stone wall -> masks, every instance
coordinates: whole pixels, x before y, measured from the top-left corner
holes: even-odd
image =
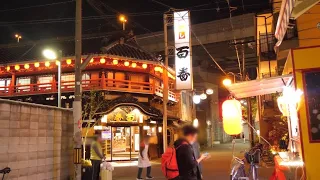
[[[73,120],[72,111],[65,109],[41,105],[5,100],[0,99],[0,169],[7,167],[9,167],[13,170],[7,175],[5,179],[16,180],[23,180],[62,179],[60,180],[70,179],[70,174],[72,174],[72,170]]]

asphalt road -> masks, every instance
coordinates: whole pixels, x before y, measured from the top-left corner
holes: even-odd
[[[212,157],[203,162],[203,174],[204,180],[229,180],[230,165],[232,156],[232,144],[222,144],[220,145],[216,145],[212,148],[204,151],[208,152]],[[113,172],[113,180],[136,180],[137,168],[136,166],[131,166],[129,167],[115,167],[115,170]],[[152,163],[152,174],[155,180],[165,180],[164,176],[162,175],[160,162],[158,160]],[[259,180],[268,180],[272,173],[273,169],[272,167],[268,168],[262,166],[259,170]],[[235,148],[235,155],[238,157],[243,157],[242,151],[249,149],[249,143],[243,144],[242,141],[237,141]],[[146,171],[145,169],[142,175],[145,175]]]

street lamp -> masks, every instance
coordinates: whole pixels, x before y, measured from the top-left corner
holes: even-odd
[[[195,104],[199,104],[201,100],[200,96],[198,95],[194,95],[193,97],[193,101]]]
[[[18,34],[15,34],[15,39],[16,37],[18,44],[20,41],[21,38],[22,40],[22,36]]]
[[[226,86],[230,86],[232,83],[233,82],[229,79],[227,78],[223,80],[223,85]]]
[[[58,107],[61,107],[61,64],[62,52],[60,49],[58,52],[58,56],[56,52],[50,49],[46,49],[44,50],[43,51],[43,56],[48,59],[51,60],[56,60],[60,63],[57,63],[58,67]]]
[[[120,22],[122,22],[123,28],[124,31],[125,29],[125,24],[127,21],[126,17],[124,15],[120,15],[119,18]]]

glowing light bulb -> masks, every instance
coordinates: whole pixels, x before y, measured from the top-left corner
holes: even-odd
[[[229,79],[224,79],[223,81],[223,85],[226,86],[230,86],[232,83],[233,82]]]
[[[67,59],[66,62],[69,66],[72,62],[72,60],[71,59]]]
[[[125,62],[124,63],[125,66],[129,66],[131,64],[127,61]]]
[[[130,65],[134,68],[138,66],[137,65],[136,63],[132,63],[132,65]]]
[[[200,99],[203,100],[207,99],[207,95],[204,93],[203,93],[200,95]]]
[[[45,61],[45,66],[48,67],[50,66],[50,62],[48,60],[46,63]]]
[[[41,63],[38,62],[34,63],[35,68],[36,67],[39,67],[41,65],[39,64]]]
[[[147,64],[143,64],[142,67],[143,68],[145,69],[149,66]]]
[[[195,104],[199,104],[201,100],[200,96],[198,95],[194,95],[193,97],[193,101]]]
[[[24,67],[25,69],[29,69],[30,65],[29,67],[29,64],[25,64]]]
[[[20,69],[20,65],[15,65],[15,70],[19,70]]]
[[[117,65],[118,64],[118,60],[114,59],[113,62],[114,65]]]
[[[212,95],[214,91],[212,91],[214,90],[210,88],[206,90],[206,94],[211,95]]]
[[[100,61],[101,64],[103,64],[107,61],[103,58],[101,58]]]

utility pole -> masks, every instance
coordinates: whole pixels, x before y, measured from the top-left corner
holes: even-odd
[[[168,145],[167,138],[167,112],[168,94],[169,93],[168,86],[168,70],[167,72],[168,66],[168,55],[169,57],[168,48],[168,38],[167,29],[168,23],[167,18],[168,20],[167,14],[164,14],[164,39],[165,59],[164,64],[165,66],[163,72],[163,147],[164,153],[166,150]]]
[[[74,129],[74,149],[78,149],[81,148],[82,142],[81,136],[82,124],[82,106],[81,102],[82,98],[81,87],[81,66],[82,44],[82,0],[76,0],[76,12],[75,33],[75,86],[75,93],[74,91],[75,98],[73,103],[73,107]],[[75,170],[74,179],[77,180],[81,180],[81,164],[74,164],[75,166],[74,172]],[[74,153],[76,153],[76,150],[74,150]]]

